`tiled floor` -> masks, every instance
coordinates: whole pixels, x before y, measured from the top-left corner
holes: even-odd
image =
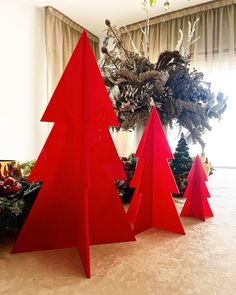
[[[92,278],[88,280],[84,278],[77,251],[73,249],[11,255],[10,252],[13,242],[9,240],[1,243],[0,250],[0,294],[21,295],[49,294],[62,295],[100,295],[126,294],[135,295],[186,295],[190,294],[209,295],[236,295],[236,170],[224,169],[217,169],[214,175],[209,178],[208,186],[212,197],[210,201],[215,217],[203,222],[188,218],[182,218],[186,233],[186,237],[154,229],[148,231],[137,236],[137,241],[128,243],[96,246],[91,246],[91,262]],[[179,210],[183,207],[183,200],[177,200],[176,203]]]

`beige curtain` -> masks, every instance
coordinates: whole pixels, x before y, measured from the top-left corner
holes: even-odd
[[[192,23],[198,18],[200,19],[196,28],[195,37],[200,36],[200,38],[191,48],[192,63],[201,68],[207,68],[210,70],[216,68],[220,68],[235,67],[236,63],[236,0],[222,0],[220,1],[213,1],[205,4],[199,5],[150,19],[150,59],[152,62],[156,62],[160,53],[166,50],[174,50],[180,37],[179,33],[179,29],[182,29],[184,34],[184,43],[185,47],[188,35],[188,21]],[[143,37],[140,27],[144,26],[146,22],[142,21],[131,25],[127,27],[138,49],[142,52],[142,48],[141,44]],[[131,43],[127,34],[123,28],[121,38],[125,45],[129,49],[131,49]]]
[[[53,92],[64,70],[81,35],[84,30],[84,28],[80,26],[64,15],[55,9],[51,7],[45,7],[46,27],[46,41],[47,63],[47,91],[48,99],[50,99]],[[92,47],[96,58],[99,58],[99,38],[87,31],[86,31]]]
[[[206,73],[216,70],[236,69],[236,0],[224,0],[220,1],[214,1],[192,7],[167,14],[150,19],[150,61],[156,62],[160,53],[166,50],[174,50],[180,37],[179,33],[179,29],[183,30],[184,36],[183,46],[186,46],[188,34],[188,21],[192,23],[199,17],[199,21],[196,27],[195,37],[200,36],[200,39],[192,46],[190,51],[192,60],[191,65]],[[116,140],[118,152],[122,155],[128,155],[135,151],[143,131],[143,126],[138,126],[134,133],[121,133],[115,136],[121,140]],[[143,54],[142,47],[143,35],[140,29],[145,26],[145,20],[137,23],[127,26],[131,36],[138,50]],[[128,50],[132,50],[131,40],[125,30],[121,28],[121,39],[123,43]]]

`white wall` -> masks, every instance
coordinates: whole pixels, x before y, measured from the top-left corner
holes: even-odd
[[[46,105],[46,56],[44,32],[44,9],[33,6],[28,0],[1,0],[0,5],[0,99],[0,159],[5,159],[30,160],[35,158],[41,149],[47,131],[46,123],[39,122]]]

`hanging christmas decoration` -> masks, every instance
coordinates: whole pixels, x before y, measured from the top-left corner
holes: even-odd
[[[150,6],[152,7],[156,5],[156,0],[150,0]]]
[[[167,12],[170,8],[170,2],[168,0],[167,1],[166,0],[164,4],[164,8]]]
[[[222,114],[226,108],[226,99],[222,92],[216,94],[211,91],[211,83],[205,82],[203,73],[194,69],[190,70],[190,58],[189,49],[191,45],[197,41],[199,37],[193,39],[198,18],[193,24],[189,23],[187,48],[182,47],[183,39],[183,33],[180,29],[180,37],[175,51],[166,51],[161,53],[156,63],[150,62],[149,55],[149,20],[146,6],[146,24],[144,28],[140,28],[143,34],[142,53],[137,49],[128,29],[124,25],[124,29],[131,41],[132,47],[132,51],[128,51],[122,43],[120,35],[121,31],[111,24],[109,20],[105,21],[107,28],[107,34],[103,41],[103,45],[101,49],[103,56],[99,61],[99,65],[107,88],[120,122],[120,129],[127,131],[134,130],[138,122],[145,124],[149,115],[152,105],[155,104],[163,125],[172,125],[176,123],[181,127],[186,128],[188,132],[187,137],[188,141],[199,142],[204,150],[205,144],[200,136],[207,130],[212,130],[209,121],[212,117],[220,119]]]

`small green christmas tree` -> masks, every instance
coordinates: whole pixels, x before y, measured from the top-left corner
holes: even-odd
[[[187,183],[186,179],[191,168],[193,162],[188,152],[189,148],[182,132],[180,140],[178,142],[176,150],[174,154],[174,159],[171,163],[171,168],[177,184],[179,189],[180,193],[182,193],[186,190]]]

